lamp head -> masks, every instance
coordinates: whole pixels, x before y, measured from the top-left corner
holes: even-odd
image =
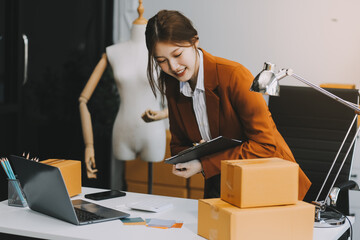
[[[250,88],[250,91],[258,92],[264,94],[274,96],[278,96],[280,95],[280,91],[279,80],[274,72],[275,66],[276,65],[265,61],[263,69],[255,78]]]

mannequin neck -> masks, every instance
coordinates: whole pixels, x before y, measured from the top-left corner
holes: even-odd
[[[145,33],[146,25],[140,24],[133,24],[131,31],[131,36],[130,36],[132,41],[145,41]]]

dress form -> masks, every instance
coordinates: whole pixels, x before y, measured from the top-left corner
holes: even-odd
[[[152,162],[158,162],[163,160],[165,153],[166,138],[165,123],[161,121],[149,124],[144,122],[141,118],[142,113],[149,108],[156,109],[160,109],[160,103],[155,98],[148,83],[146,72],[147,64],[147,51],[145,41],[145,31],[147,20],[142,17],[143,11],[141,0],[138,10],[139,14],[139,18],[134,21],[131,31],[131,37],[129,41],[109,46],[91,75],[79,99],[81,120],[85,146],[85,161],[88,178],[96,178],[95,154],[94,150],[93,133],[91,121],[91,115],[87,107],[87,103],[101,78],[108,62],[112,67],[117,88],[121,99],[119,111],[116,118],[113,129],[113,137],[112,142],[114,159],[118,160],[134,160],[138,155],[143,160],[149,162],[149,193],[151,193],[152,171]],[[114,168],[111,175],[123,175]]]
[[[142,24],[133,24],[131,31],[131,37],[129,41],[117,44],[107,47],[106,52],[108,60],[112,68],[120,97],[120,106],[119,111],[115,120],[113,131],[113,151],[115,159],[120,160],[133,160],[139,155],[142,160],[149,162],[157,162],[162,161],[165,153],[166,136],[165,135],[165,125],[163,121],[158,121],[150,123],[145,123],[141,118],[142,113],[148,108],[156,110],[160,110],[160,104],[155,98],[148,83],[146,74],[147,60],[147,51],[145,43],[145,31],[146,25]]]

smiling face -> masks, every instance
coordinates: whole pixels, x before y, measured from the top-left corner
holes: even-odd
[[[198,41],[193,45],[186,43],[179,45],[172,43],[168,43],[160,42],[156,43],[155,48],[154,57],[157,63],[164,72],[182,82],[190,81],[191,87],[196,85],[197,76],[199,68],[199,56],[197,50]]]

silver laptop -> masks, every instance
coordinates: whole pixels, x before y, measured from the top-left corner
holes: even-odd
[[[71,201],[60,171],[57,167],[55,167],[41,163],[28,160],[22,157],[11,155],[9,159],[19,180],[25,194],[28,205],[30,209],[77,225],[81,225],[117,219],[124,218],[130,216],[129,214],[123,212],[108,208],[86,201],[80,199]]]

